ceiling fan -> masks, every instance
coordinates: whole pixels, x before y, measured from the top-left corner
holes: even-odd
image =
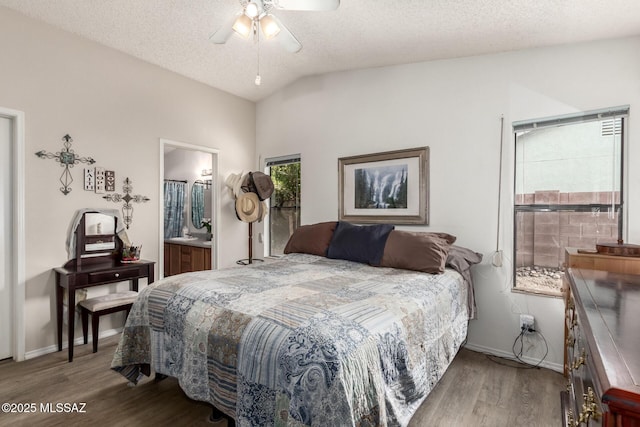
[[[265,39],[270,39],[276,37],[287,51],[294,53],[301,49],[302,45],[280,20],[271,13],[274,9],[285,10],[310,11],[325,11],[337,9],[340,4],[340,0],[239,0],[243,10],[237,14],[220,29],[213,34],[210,39],[217,44],[224,44],[234,32],[248,39],[252,34],[256,42],[260,36],[257,32],[261,31]]]

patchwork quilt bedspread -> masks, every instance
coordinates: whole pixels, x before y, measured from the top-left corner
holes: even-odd
[[[189,273],[165,278],[142,290],[129,315],[111,366],[135,384],[149,365],[156,372],[177,378],[181,387],[190,398],[208,402],[235,419],[238,426],[344,426],[405,425],[441,377],[467,335],[469,285],[458,272],[448,269],[441,276],[381,267],[302,254],[290,254],[277,261],[221,270]]]

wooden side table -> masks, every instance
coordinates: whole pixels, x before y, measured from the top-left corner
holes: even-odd
[[[82,264],[78,265],[75,258],[63,266],[54,269],[56,277],[56,303],[58,351],[62,351],[62,337],[64,289],[67,289],[68,317],[68,362],[73,361],[75,306],[75,291],[79,289],[125,281],[129,281],[131,290],[138,291],[138,282],[140,278],[147,278],[148,285],[154,281],[154,266],[155,262],[142,260],[136,263],[124,264],[113,258],[100,263]]]

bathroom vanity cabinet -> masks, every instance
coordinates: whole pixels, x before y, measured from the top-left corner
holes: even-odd
[[[211,270],[211,246],[200,240],[180,242],[165,241],[164,246],[164,277],[187,272],[207,270]]]

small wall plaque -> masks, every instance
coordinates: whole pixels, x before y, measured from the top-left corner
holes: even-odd
[[[110,192],[114,192],[115,190],[115,173],[116,172],[107,170],[106,172],[105,170],[105,191]]]
[[[105,172],[104,168],[100,167],[96,167],[95,170],[95,191],[98,195],[99,194],[105,193]]]
[[[85,168],[84,171],[84,189],[87,191],[94,191],[95,185],[95,178],[94,169],[92,168]]]

